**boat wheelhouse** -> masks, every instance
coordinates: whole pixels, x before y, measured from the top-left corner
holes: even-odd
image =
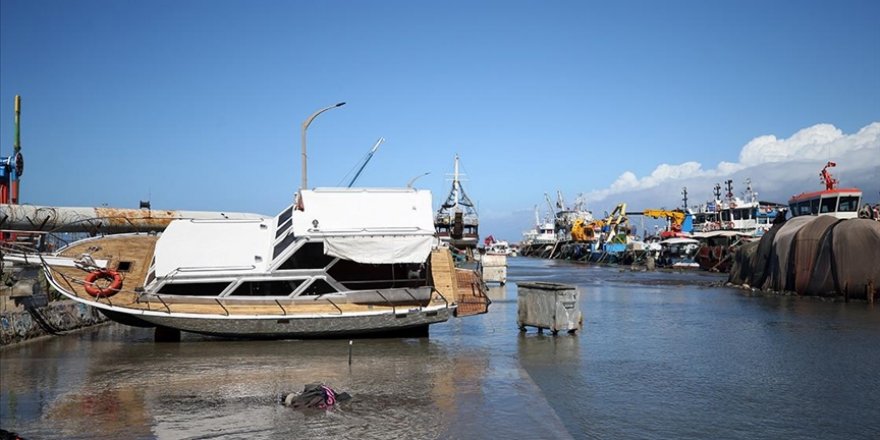
[[[297,202],[274,217],[237,220],[173,220],[161,234],[122,234],[86,239],[67,246],[43,263],[49,281],[62,295],[97,308],[113,320],[132,325],[148,326],[230,337],[269,338],[329,337],[404,331],[426,332],[428,324],[446,321],[462,302],[480,302],[484,292],[479,285],[459,290],[450,252],[435,245],[430,191],[410,189],[322,188],[299,191]],[[459,291],[473,294],[475,301],[459,297]]]
[[[789,201],[789,206],[792,217],[807,215],[829,215],[843,219],[858,218],[858,210],[861,204],[862,191],[856,188],[837,188],[838,180],[834,178],[827,168],[835,167],[836,163],[828,161],[820,173],[821,180],[825,186],[825,190],[805,193],[793,196]]]
[[[714,190],[715,199],[698,207],[693,211],[694,225],[694,232],[708,232],[720,230],[746,233],[755,236],[760,236],[770,229],[777,216],[784,215],[785,205],[777,203],[758,200],[758,195],[752,188],[750,179],[746,179],[746,190],[742,198],[736,197],[733,192],[732,180],[726,180],[727,190],[725,198],[721,199],[721,184],[716,184]]]

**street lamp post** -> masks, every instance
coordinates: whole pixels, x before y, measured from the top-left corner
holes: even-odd
[[[307,168],[306,131],[309,126],[316,117],[325,111],[345,105],[344,101],[339,103],[323,108],[313,113],[303,122],[301,131],[302,161],[302,165],[301,190],[307,189]]]
[[[422,177],[430,174],[430,172],[427,172],[416,176],[409,180],[409,181],[407,184],[407,188],[412,188],[415,181],[418,179]]]

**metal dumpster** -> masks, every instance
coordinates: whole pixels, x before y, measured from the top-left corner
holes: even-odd
[[[535,327],[540,330],[549,329],[555,335],[560,331],[565,331],[573,333],[582,328],[583,319],[579,304],[579,293],[576,286],[557,283],[543,282],[523,282],[517,283],[518,291],[518,314],[517,323],[521,331],[525,331],[527,326]]]

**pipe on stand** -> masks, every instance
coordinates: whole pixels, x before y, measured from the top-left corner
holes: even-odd
[[[0,203],[5,204],[18,204],[20,199],[20,178],[23,173],[24,164],[23,155],[21,154],[20,131],[20,123],[21,97],[16,94],[14,104],[14,133],[13,154],[7,157],[0,157]],[[15,240],[15,235],[0,232],[0,242],[5,242],[8,240]]]

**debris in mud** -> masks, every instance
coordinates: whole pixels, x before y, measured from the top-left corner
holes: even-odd
[[[345,392],[339,392],[323,384],[317,383],[305,385],[302,393],[288,393],[283,396],[282,403],[294,409],[327,409],[331,408],[337,404],[351,399],[351,396]]]

